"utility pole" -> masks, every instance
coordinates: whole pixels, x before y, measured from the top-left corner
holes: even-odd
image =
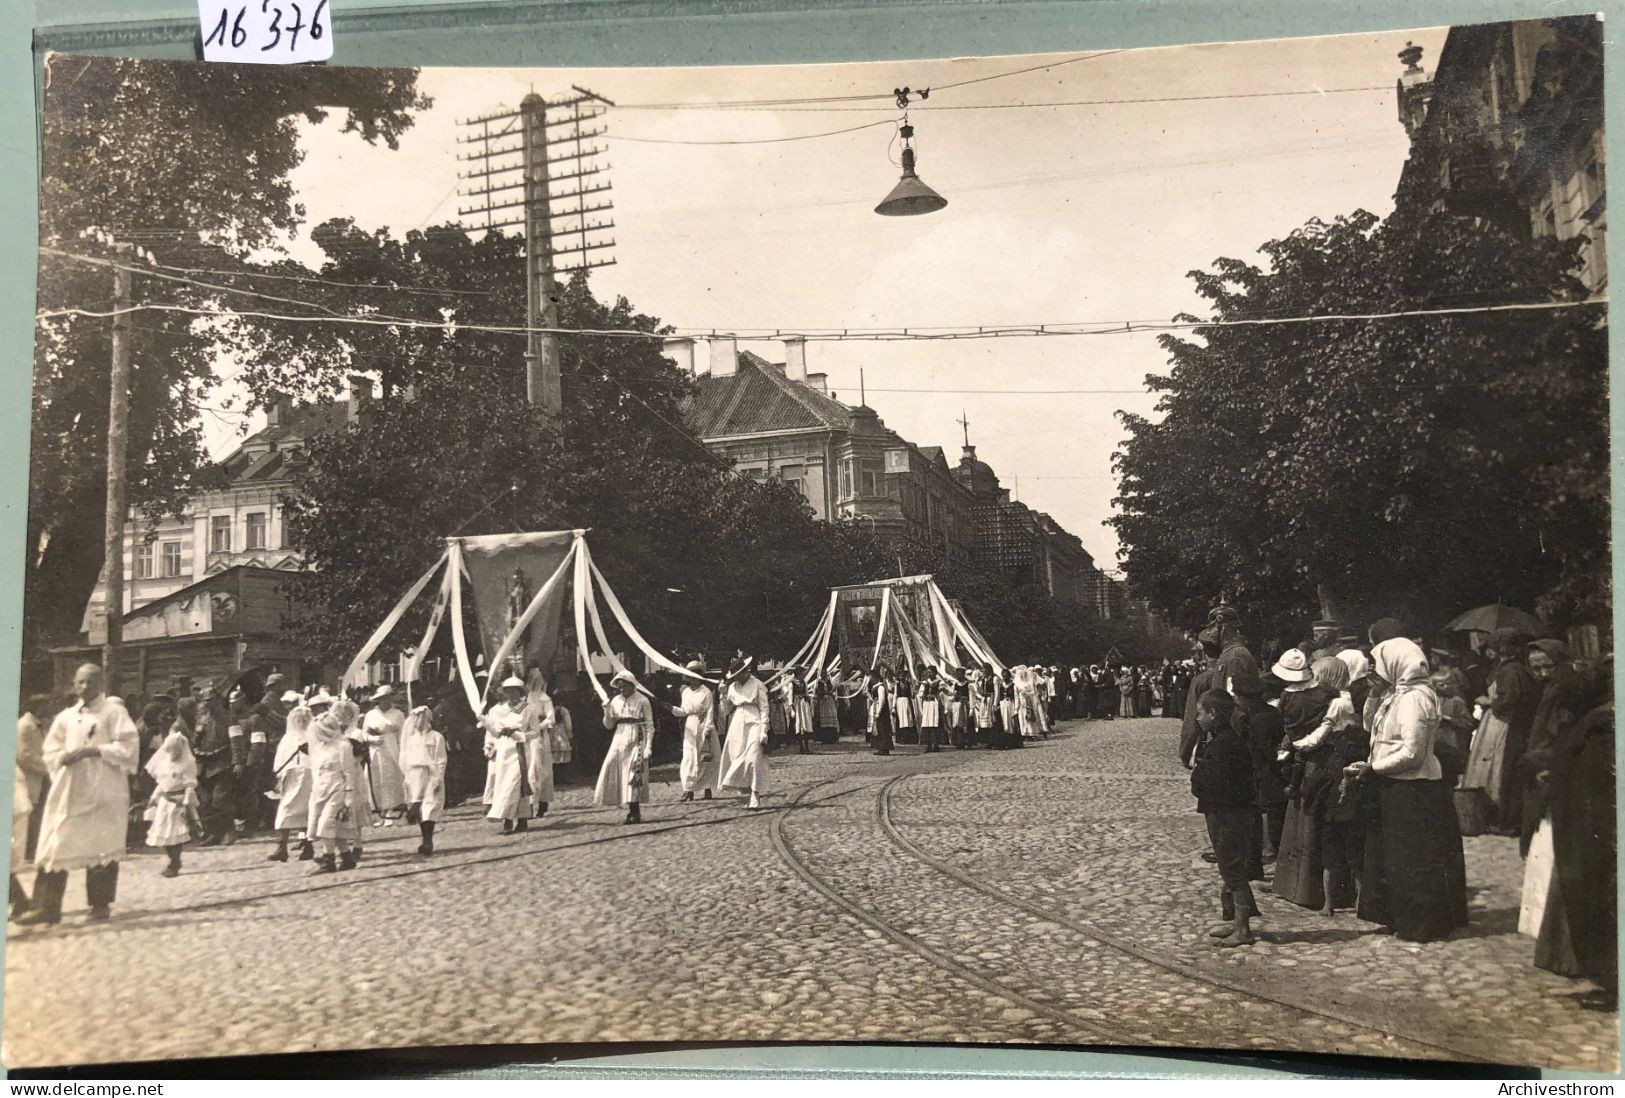
[[[546,100],[533,92],[521,101],[525,217],[527,309],[526,399],[552,417],[562,412],[562,390],[556,332],[536,330],[558,328],[557,290],[551,242],[549,175],[546,134]]]
[[[115,245],[114,287],[111,344],[108,447],[106,475],[107,481],[104,540],[105,601],[105,637],[102,656],[106,692],[113,695],[118,688],[124,590],[124,534],[127,498],[126,466],[130,379],[130,333],[128,313],[131,303],[131,273],[125,264],[131,250],[128,245]]]
[[[525,245],[527,349],[524,357],[527,400],[551,418],[562,412],[557,275],[613,265],[614,258],[593,259],[592,252],[614,247],[614,240],[599,235],[615,227],[613,221],[589,220],[589,215],[613,209],[612,201],[590,197],[610,191],[606,167],[595,161],[606,149],[583,143],[606,132],[604,125],[584,130],[583,124],[603,116],[612,101],[577,86],[573,95],[550,101],[533,92],[525,97],[517,111],[505,111],[466,120],[463,124],[478,130],[459,140],[476,148],[458,158],[476,167],[458,176],[470,185],[461,193],[476,200],[476,205],[458,210],[460,216],[476,218],[465,226],[469,232],[523,228]],[[578,256],[571,265],[558,266],[559,256]],[[565,237],[577,238],[567,247],[560,240]],[[493,133],[492,123],[507,123]],[[518,143],[510,140],[517,128]]]

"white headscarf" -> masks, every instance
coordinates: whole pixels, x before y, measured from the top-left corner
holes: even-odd
[[[428,706],[418,706],[409,713],[403,725],[401,736],[401,748],[400,763],[403,768],[418,767],[429,767],[432,763],[426,751],[426,734],[432,730],[432,716]]]
[[[278,743],[273,763],[273,771],[280,771],[286,767],[299,748],[308,744],[310,725],[313,719],[313,713],[307,705],[301,704],[289,712],[286,720],[285,731]]]
[[[1372,659],[1377,675],[1392,686],[1392,692],[1382,700],[1372,720],[1371,729],[1376,733],[1390,708],[1403,697],[1409,715],[1420,721],[1430,721],[1437,725],[1439,718],[1438,701],[1430,683],[1430,670],[1425,653],[1415,642],[1407,638],[1398,637],[1380,643],[1372,650]]]
[[[1358,649],[1352,648],[1337,652],[1337,658],[1349,668],[1351,682],[1357,682],[1371,672],[1371,665],[1365,654]]]

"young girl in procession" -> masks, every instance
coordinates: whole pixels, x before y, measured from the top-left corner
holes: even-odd
[[[934,669],[928,667],[919,678],[917,703],[918,707],[922,753],[940,752],[942,743],[942,703],[940,685]]]
[[[407,819],[418,823],[422,838],[416,853],[426,856],[432,855],[434,830],[444,811],[446,770],[448,757],[446,739],[435,727],[437,713],[428,706],[418,706],[409,713],[400,731],[400,759],[407,802]]]
[[[836,684],[828,676],[820,675],[815,681],[815,736],[822,743],[834,743],[839,741],[841,730]]]
[[[967,749],[969,736],[969,690],[964,673],[957,677],[950,674],[945,676],[944,704],[949,743],[958,750]]]
[[[149,847],[163,848],[169,860],[161,875],[171,879],[180,873],[182,846],[190,840],[194,821],[201,833],[201,824],[197,815],[197,766],[190,744],[178,726],[174,726],[144,768],[155,784],[144,816],[150,823],[146,842]]]
[[[286,718],[284,734],[278,742],[273,760],[273,779],[277,800],[277,807],[273,824],[279,841],[267,860],[287,862],[290,836],[297,830],[300,834],[299,860],[306,861],[315,858],[314,847],[308,832],[311,783],[309,729],[314,714],[297,691],[288,691],[282,700],[293,707]]]
[[[553,758],[555,769],[562,767],[566,769],[566,774],[570,774],[569,767],[573,760],[573,722],[570,710],[557,692],[556,684],[550,682],[548,692],[550,698],[556,699],[553,710],[553,726],[551,732]]]
[[[594,793],[594,805],[601,807],[628,805],[628,812],[624,822],[630,824],[641,822],[640,804],[647,797],[649,763],[654,731],[653,712],[648,699],[640,690],[637,680],[629,671],[622,669],[610,681],[617,691],[604,704],[603,726],[613,734],[610,746],[602,765]],[[764,712],[762,739],[766,737]],[[765,688],[762,703],[765,710]]]
[[[555,706],[544,686],[544,680],[539,670],[533,669],[527,677],[524,723],[525,737],[524,745],[527,771],[527,781],[530,791],[530,815],[537,820],[545,817],[555,796],[553,742],[552,731],[555,718]]]
[[[895,674],[892,693],[895,718],[893,735],[898,744],[915,744],[920,742],[916,713],[913,697],[914,683],[912,675],[905,671]]]
[[[320,874],[355,868],[358,862],[367,805],[363,784],[365,779],[360,759],[365,746],[352,739],[350,734],[359,714],[358,705],[345,698],[335,700],[324,692],[311,699],[310,708],[314,717],[309,727],[311,782],[308,834],[321,843],[322,851],[311,873]]]
[[[801,669],[792,667],[789,671],[789,691],[788,698],[791,723],[799,754],[811,754],[814,725],[812,700],[809,694],[807,682]]]
[[[894,708],[892,704],[892,688],[886,672],[876,675],[871,673],[867,681],[866,691],[869,701],[869,716],[871,740],[874,745],[874,755],[889,756],[893,745],[892,731],[894,716]]]

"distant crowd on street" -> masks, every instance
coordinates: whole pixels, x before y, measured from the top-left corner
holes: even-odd
[[[1310,638],[1279,653],[1264,670],[1249,648],[1234,608],[1220,604],[1199,636],[1206,664],[1189,685],[1179,750],[1208,833],[1221,879],[1221,923],[1211,930],[1219,947],[1247,946],[1258,910],[1250,884],[1268,879],[1274,895],[1332,917],[1347,909],[1411,942],[1437,941],[1470,926],[1463,834],[1515,837],[1526,860],[1518,930],[1535,939],[1534,961],[1543,969],[1596,982],[1605,1006],[1617,998],[1615,832],[1612,658],[1574,659],[1563,643],[1507,627],[1493,632],[1475,649],[1440,645],[1430,650],[1398,619],[1381,618],[1362,637],[1316,623]]]

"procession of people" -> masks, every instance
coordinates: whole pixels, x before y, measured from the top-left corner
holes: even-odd
[[[604,747],[590,801],[638,825],[649,803],[658,726],[677,722],[677,803],[738,798],[755,811],[772,790],[771,746],[790,744],[799,755],[859,734],[875,755],[1016,749],[1048,738],[1057,724],[1160,715],[1180,721],[1176,753],[1187,769],[1221,881],[1217,947],[1255,942],[1256,886],[1331,918],[1347,911],[1413,942],[1441,940],[1469,925],[1463,835],[1486,833],[1516,839],[1527,863],[1519,930],[1535,939],[1535,963],[1565,975],[1586,976],[1614,995],[1611,658],[1575,660],[1561,643],[1502,629],[1473,653],[1425,647],[1395,618],[1377,620],[1363,636],[1325,630],[1259,663],[1232,608],[1221,604],[1197,636],[1201,658],[1144,667],[1112,661],[1086,666],[874,662],[864,671],[785,664],[769,671],[742,651],[714,671],[700,658],[646,683],[623,665],[599,687]],[[239,682],[223,693],[209,684],[145,703],[138,721],[106,689],[101,668],[87,663],[74,674],[74,703],[54,714],[33,698],[21,717],[14,865],[28,855],[30,811],[37,819],[33,890],[12,874],[11,917],[22,925],[58,923],[69,873],[83,868],[92,919],[108,919],[137,818],[141,844],[165,854],[162,877],[182,876],[187,846],[226,845],[259,830],[275,839],[268,860],[311,862],[310,874],[337,874],[360,865],[370,833],[403,825],[420,829],[416,855],[429,859],[448,805],[474,795],[501,835],[521,835],[547,816],[557,790],[555,771],[577,755],[571,706],[538,670],[513,667],[472,716],[456,683],[406,707],[391,683],[366,691],[293,690],[272,673],[252,700]],[[484,760],[483,791],[461,790],[451,761],[473,741]]]

